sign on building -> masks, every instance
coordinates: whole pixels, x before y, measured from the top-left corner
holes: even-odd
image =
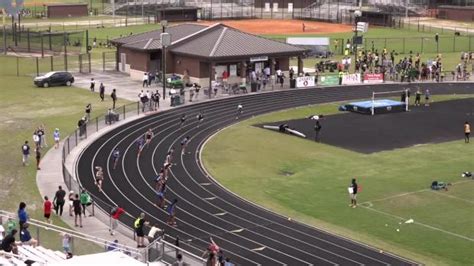
[[[313,87],[316,85],[315,78],[315,76],[306,76],[302,77],[297,77],[296,80],[296,84],[297,88],[300,88]]]

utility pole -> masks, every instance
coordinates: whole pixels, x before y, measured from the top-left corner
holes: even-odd
[[[162,47],[162,60],[161,64],[162,74],[163,94],[163,100],[165,99],[166,91],[166,47],[170,45],[171,43],[171,38],[170,34],[165,32],[167,27],[168,23],[166,20],[162,20],[160,23],[162,27],[162,32],[160,35],[160,39]]]

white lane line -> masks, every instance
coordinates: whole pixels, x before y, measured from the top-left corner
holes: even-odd
[[[213,214],[216,216],[223,216],[227,214],[227,212],[221,212],[223,213],[219,213]]]
[[[242,228],[240,229],[235,229],[237,230],[228,231],[231,233],[240,233],[244,231],[244,229]]]
[[[263,247],[260,247],[252,249],[254,251],[262,251],[267,248],[265,246],[261,246]]]
[[[201,186],[208,186],[212,184],[213,183],[200,183]]]
[[[95,161],[98,154],[108,142],[116,138],[120,134],[128,130],[133,127],[138,126],[143,123],[148,122],[148,120],[153,119],[153,117],[144,120],[139,123],[131,125],[128,125],[123,129],[115,134],[101,145],[101,146],[96,152],[93,158],[93,162]],[[150,217],[152,217],[159,221],[160,223],[165,225],[166,223],[150,213],[141,208],[127,197],[117,186],[113,179],[114,178],[110,178],[114,186],[120,194],[139,210],[145,213]],[[144,198],[149,202],[130,182],[128,176],[125,171],[124,164],[124,158],[130,147],[134,145],[132,141],[121,155],[122,171],[124,175],[128,182],[138,194]],[[150,127],[150,125],[147,125],[135,130],[130,133],[124,138],[115,144],[112,150],[114,149],[130,136],[137,132]],[[258,264],[253,261],[243,257],[233,252],[227,251],[235,256],[254,264]],[[106,161],[107,165],[107,170],[109,174],[111,174],[109,160],[110,162],[111,153],[109,153]],[[189,223],[182,221],[183,223],[188,225],[202,232],[209,233]],[[186,235],[195,236],[178,229],[174,229]],[[226,240],[227,239],[219,238],[225,241],[245,249],[244,247],[238,245]],[[94,170],[93,168],[95,164],[91,164],[92,178],[94,177]],[[168,124],[173,122],[171,119],[170,121],[160,124],[161,125]],[[139,168],[140,174],[142,179],[146,181]],[[176,114],[176,119],[178,118],[180,114]],[[157,121],[153,123],[159,123],[163,121]],[[200,240],[206,244],[207,244],[204,240]]]
[[[463,201],[467,203],[474,204],[474,201],[469,200],[465,199],[455,196],[448,194],[443,191],[434,191],[432,192],[438,194],[436,195],[440,195],[446,197],[447,197],[458,200]]]
[[[203,199],[205,199],[205,200],[209,201],[217,199],[217,197],[208,197]]]
[[[474,239],[466,236],[455,233],[439,228],[426,224],[416,221],[413,223],[433,230],[434,230],[450,235],[456,237],[473,242],[474,242]],[[395,215],[382,211],[378,210],[377,209],[364,206],[360,206],[362,207],[369,210],[394,218],[398,220],[402,220],[405,221],[408,219],[397,215]]]

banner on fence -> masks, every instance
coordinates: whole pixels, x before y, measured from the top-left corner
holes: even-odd
[[[324,76],[320,76],[320,82],[318,82],[322,85],[339,85],[339,79],[338,75],[328,75]]]
[[[296,80],[296,84],[297,88],[315,87],[315,76],[305,76],[303,77],[297,77]]]
[[[364,74],[364,83],[383,83],[383,74],[379,74],[368,73]]]
[[[344,74],[342,80],[342,84],[344,85],[348,85],[357,84],[361,83],[361,77],[360,73],[357,73],[353,74]]]

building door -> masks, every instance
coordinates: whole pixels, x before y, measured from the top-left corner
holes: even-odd
[[[125,72],[126,70],[126,53],[121,53],[120,62],[120,71]]]

